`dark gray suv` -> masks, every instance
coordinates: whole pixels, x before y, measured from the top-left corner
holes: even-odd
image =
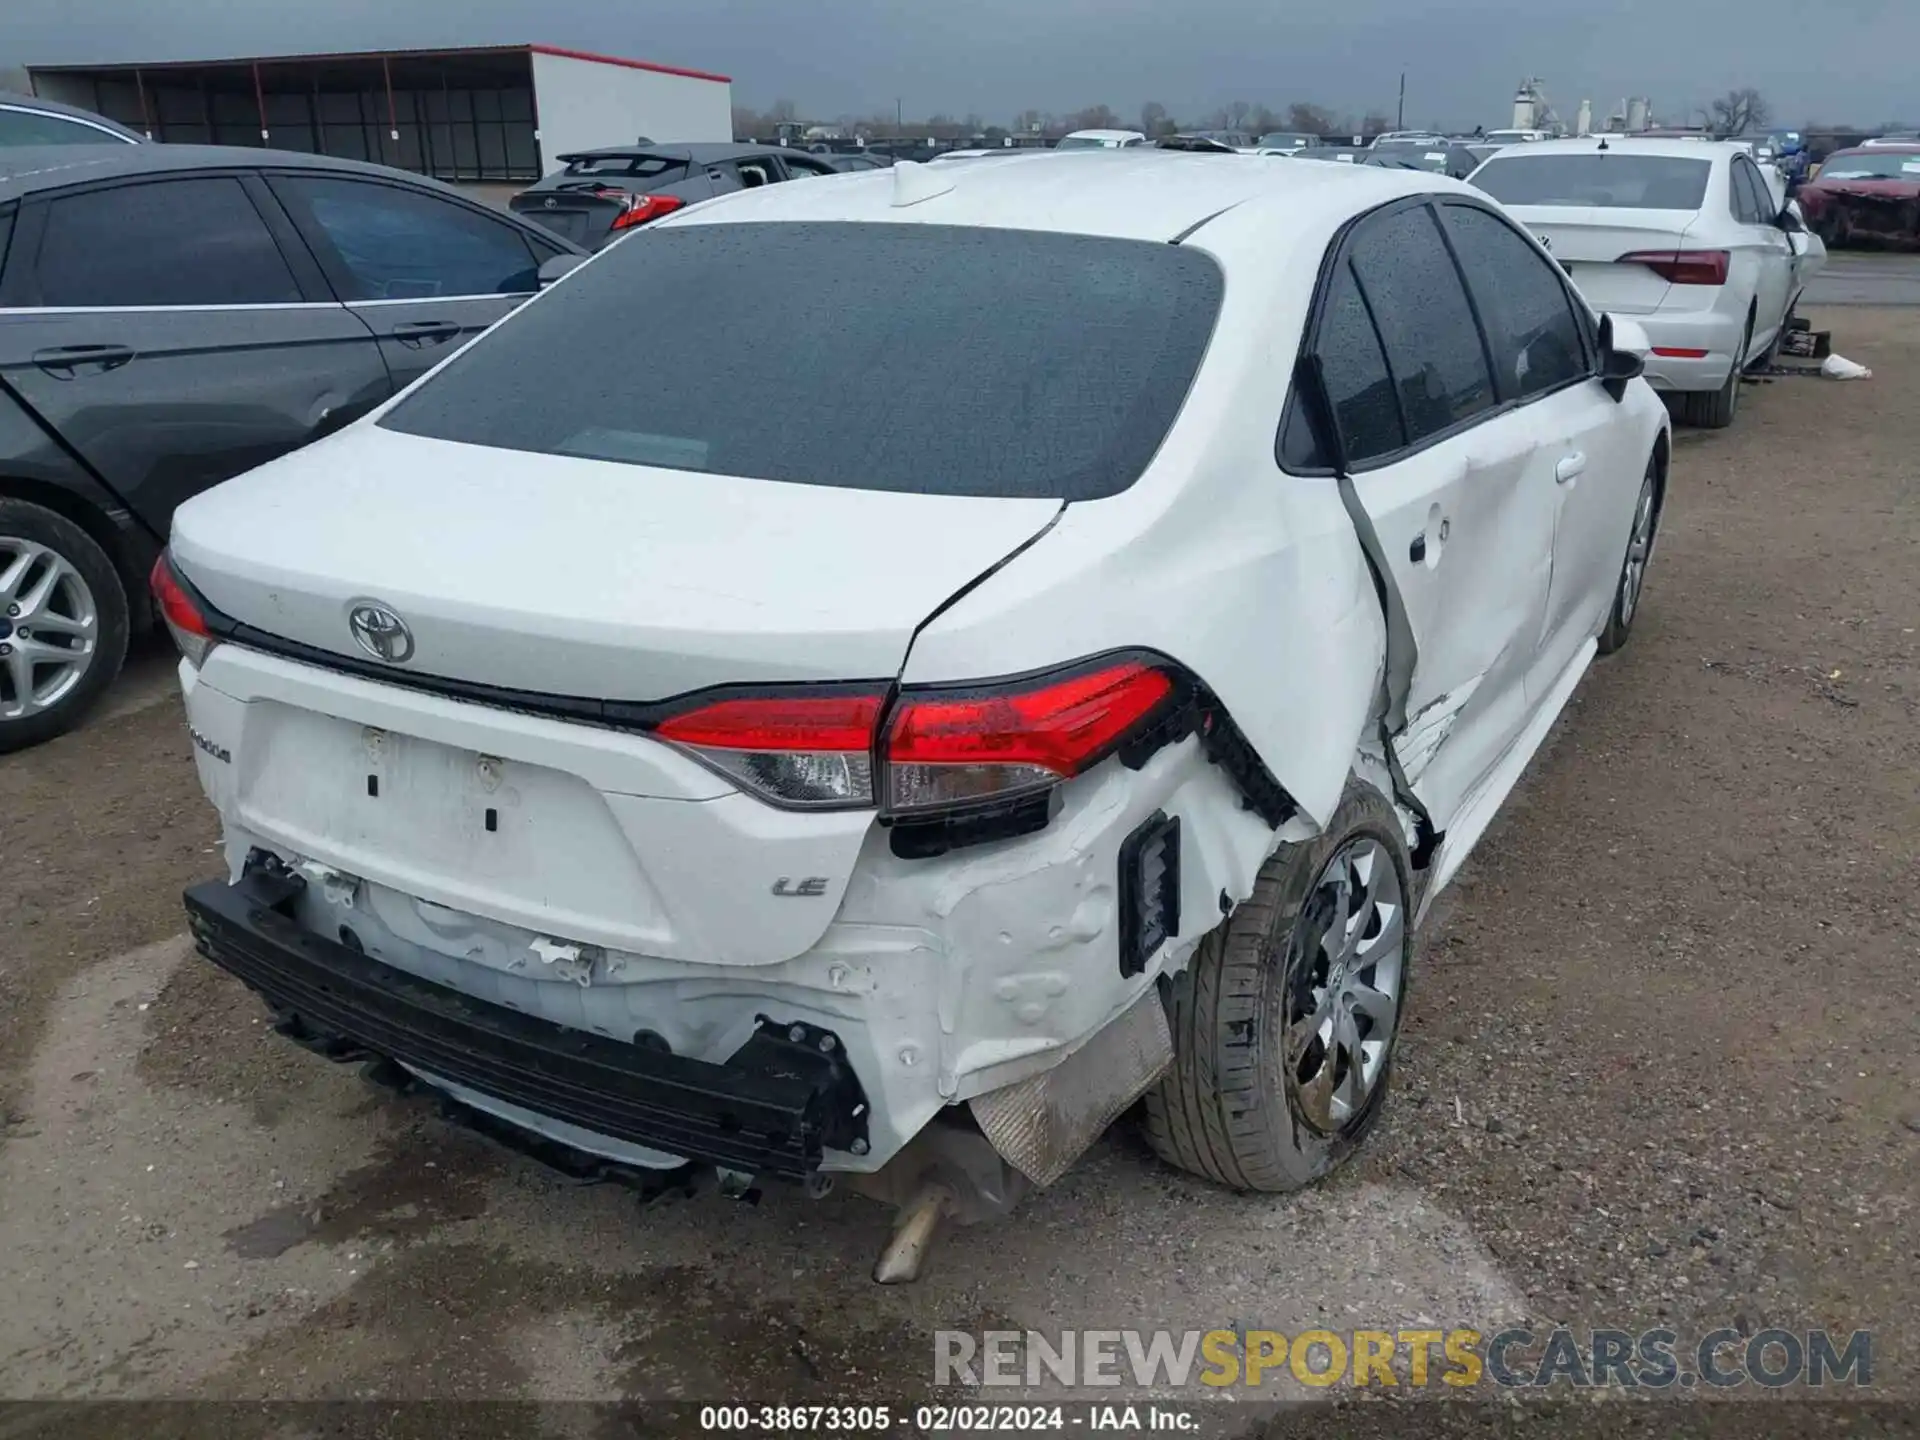
[[[148,623],[145,574],[166,539],[175,506],[196,493],[338,428],[369,411],[534,293],[542,264],[579,248],[421,177],[353,162],[253,149],[112,144],[0,149],[0,753],[36,743],[67,729],[114,678],[133,629]]]
[[[653,144],[649,142],[560,156],[564,167],[513,198],[510,205],[517,214],[574,243],[596,250],[636,228],[695,201],[759,185],[840,173],[829,158],[779,147],[734,143]]]

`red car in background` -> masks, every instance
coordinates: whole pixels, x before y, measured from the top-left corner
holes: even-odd
[[[1884,144],[1837,151],[1822,163],[1816,176],[1801,186],[1796,195],[1808,224],[1830,247],[1866,239],[1920,242],[1920,145],[1890,145]]]

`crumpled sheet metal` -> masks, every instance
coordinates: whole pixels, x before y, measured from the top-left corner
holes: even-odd
[[[1165,1073],[1174,1056],[1170,1028],[1157,988],[1148,987],[1129,1008],[1054,1069],[976,1097],[969,1102],[976,1122],[1002,1158],[1039,1186],[1057,1181],[1101,1133]]]

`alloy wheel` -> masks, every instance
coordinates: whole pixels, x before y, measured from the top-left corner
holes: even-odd
[[[100,615],[93,593],[72,561],[36,541],[0,535],[0,720],[19,720],[55,708],[79,685],[94,661],[99,641]]]
[[[1649,474],[1644,481],[1637,504],[1622,576],[1619,605],[1619,616],[1622,627],[1630,624],[1634,617],[1642,591],[1653,542],[1656,510],[1653,475]]]
[[[1385,1074],[1397,1029],[1410,935],[1398,870],[1383,843],[1364,834],[1347,841],[1326,864],[1315,881],[1289,943],[1284,1022],[1286,1079],[1298,1114],[1321,1134],[1337,1134],[1363,1113]]]

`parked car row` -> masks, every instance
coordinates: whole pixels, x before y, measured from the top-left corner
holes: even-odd
[[[542,263],[580,248],[421,177],[345,161],[251,149],[114,144],[0,148],[0,752],[32,744],[65,730],[115,677],[132,628],[149,618],[144,580],[183,499],[356,421],[535,292]]]

